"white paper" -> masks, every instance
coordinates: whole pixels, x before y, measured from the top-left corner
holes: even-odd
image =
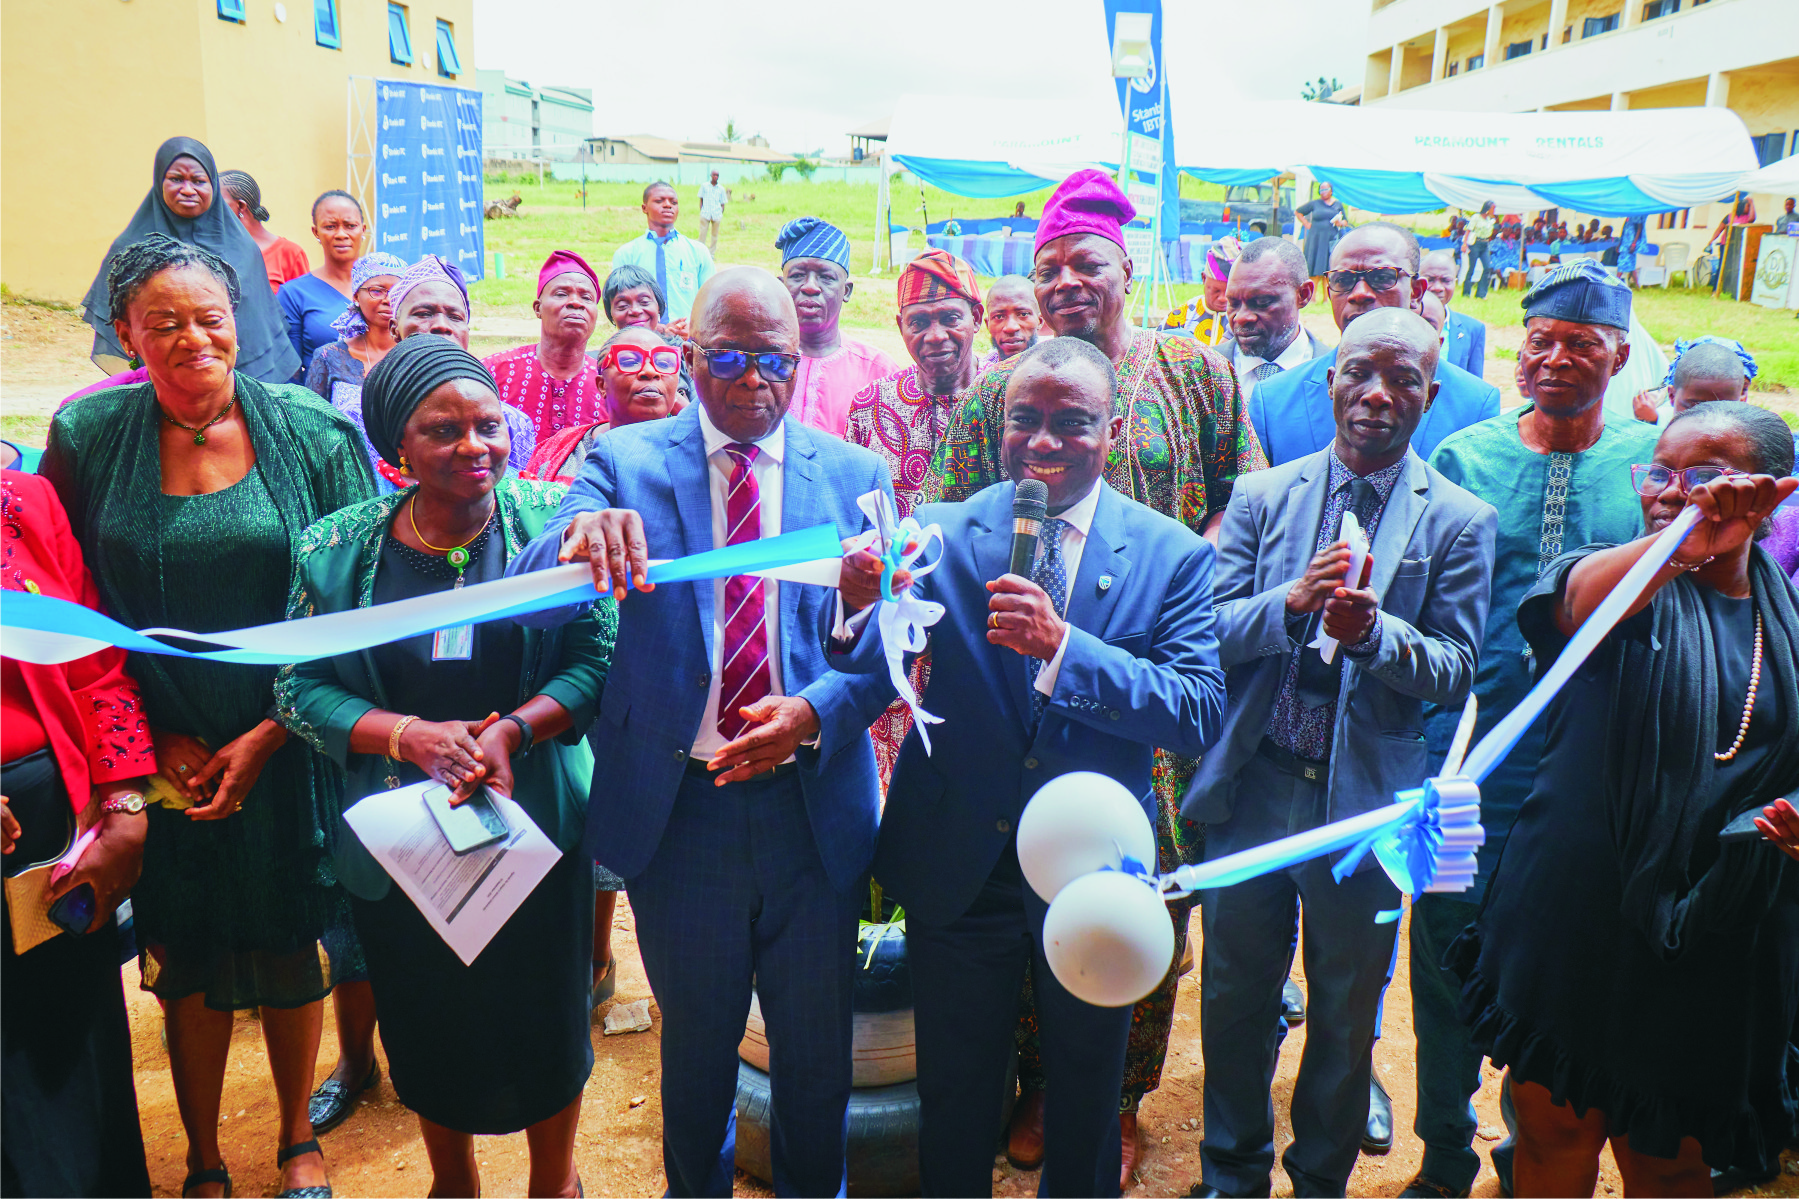
[[[1350,558],[1343,585],[1355,590],[1360,583],[1363,566],[1369,551],[1369,543],[1354,512],[1346,509],[1342,516],[1339,539],[1349,542]],[[1333,661],[1338,645],[1337,640],[1324,632],[1321,623],[1320,630],[1310,646],[1319,650],[1321,659],[1327,664]]]
[[[505,839],[457,857],[424,803],[424,795],[443,785],[428,781],[371,795],[349,808],[344,817],[359,839],[465,965],[470,965],[563,855],[514,801],[497,793],[490,793],[512,831]]]

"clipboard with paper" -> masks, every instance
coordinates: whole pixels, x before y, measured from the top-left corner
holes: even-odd
[[[1368,540],[1354,512],[1346,509],[1342,516],[1339,535],[1339,540],[1347,541],[1350,549],[1350,558],[1344,585],[1353,588],[1359,584],[1370,547]],[[1321,621],[1319,632],[1309,646],[1318,650],[1323,661],[1328,664],[1333,661],[1338,648],[1338,641],[1323,631]]]

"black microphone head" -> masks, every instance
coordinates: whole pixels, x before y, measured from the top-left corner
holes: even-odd
[[[1047,517],[1048,495],[1047,485],[1037,479],[1025,479],[1016,485],[1014,505],[1014,520],[1025,520],[1042,521]]]

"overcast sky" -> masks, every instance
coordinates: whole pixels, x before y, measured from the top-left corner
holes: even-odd
[[[586,0],[475,0],[475,63],[531,82],[593,89],[595,134],[651,133],[687,140],[714,140],[729,118],[745,136],[762,132],[778,150],[847,154],[847,130],[892,113],[896,97],[907,91],[993,96],[991,109],[970,114],[975,120],[1003,120],[1007,101],[1055,91],[1071,72],[1107,73],[1102,0],[909,0],[904,5],[868,0],[701,0],[634,5]],[[1362,79],[1367,0],[1166,0],[1169,26],[1164,54],[1176,75],[1210,89],[1257,99],[1299,99],[1301,84],[1322,74],[1355,85]]]

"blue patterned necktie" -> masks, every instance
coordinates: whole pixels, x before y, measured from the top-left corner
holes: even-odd
[[[1058,616],[1066,611],[1068,581],[1062,549],[1062,534],[1071,525],[1065,520],[1053,518],[1044,522],[1039,538],[1039,552],[1032,574],[1032,581],[1046,592]],[[1036,689],[1036,681],[1045,661],[1035,657],[1027,657],[1027,678],[1031,688],[1033,725],[1037,724],[1050,698]]]
[[[652,230],[649,235],[656,245],[656,279],[662,295],[666,301],[669,295],[665,246],[678,235],[672,228],[666,237],[657,236]],[[665,312],[662,317],[667,318]]]

